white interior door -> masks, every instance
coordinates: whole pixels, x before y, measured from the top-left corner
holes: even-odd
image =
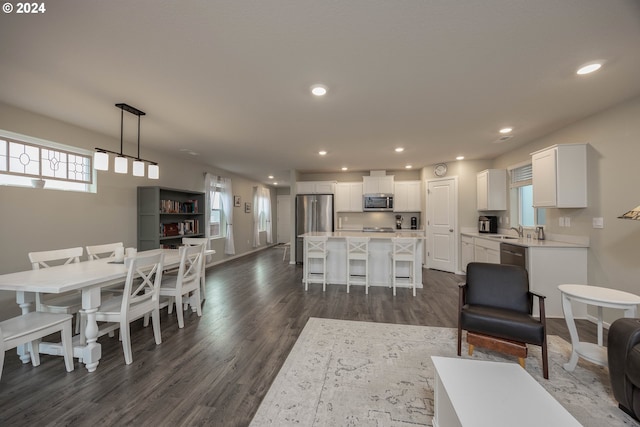
[[[450,272],[456,272],[457,266],[457,177],[428,181],[426,198],[427,214],[427,267]]]
[[[291,224],[291,199],[289,195],[279,195],[277,198],[277,243],[285,243],[290,242]]]

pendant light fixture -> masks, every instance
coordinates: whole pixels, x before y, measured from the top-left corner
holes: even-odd
[[[132,168],[132,172],[133,176],[145,177],[145,163],[148,163],[148,179],[159,179],[159,168],[158,163],[140,158],[140,117],[147,114],[140,110],[127,104],[119,103],[114,105],[121,109],[121,118],[120,153],[96,147],[96,152],[94,155],[94,166],[96,170],[103,170],[108,171],[109,167],[109,153],[117,155],[114,161],[114,172],[124,174],[128,173],[128,158],[133,159]],[[124,112],[126,111],[138,117],[138,136],[137,143],[138,149],[136,157],[127,155],[123,153],[123,142]]]

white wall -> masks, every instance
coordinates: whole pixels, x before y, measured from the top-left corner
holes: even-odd
[[[640,221],[621,220],[616,217],[640,204],[640,191],[638,187],[638,163],[640,159],[640,96],[583,120],[495,159],[493,167],[502,168],[527,160],[531,152],[556,144],[589,143],[588,158],[588,207],[583,209],[547,209],[547,234],[559,234],[590,237],[588,261],[588,279],[590,284],[603,286],[640,294]],[[604,229],[594,229],[591,222],[594,217],[604,217]],[[571,218],[571,228],[559,227],[557,219],[561,216]],[[621,316],[621,312],[607,312],[607,321]]]
[[[234,208],[234,227],[236,256],[253,251],[253,214],[244,213],[244,201],[252,201],[253,189],[258,183],[189,159],[183,160],[177,156],[149,150],[142,140],[144,157],[158,162],[160,166],[160,179],[156,181],[108,172],[98,172],[96,194],[0,186],[0,233],[2,240],[0,247],[0,274],[30,269],[27,252],[122,241],[127,246],[137,246],[137,210],[136,206],[137,186],[156,185],[173,188],[200,191],[204,190],[204,171],[232,178],[234,195],[240,195],[243,202],[241,208]],[[0,129],[91,150],[95,147],[119,147],[119,140],[46,117],[0,103]],[[16,304],[5,304],[16,299],[12,292],[0,292],[0,318],[6,318],[19,313]],[[213,248],[217,251],[213,263],[230,257],[224,254],[224,240],[213,240]],[[276,191],[271,189],[273,218],[276,214]],[[135,152],[136,147],[131,146],[124,149],[124,153]],[[261,244],[265,246],[265,238],[263,234]],[[277,231],[274,224],[274,237]]]

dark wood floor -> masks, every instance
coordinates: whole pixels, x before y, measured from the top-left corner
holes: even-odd
[[[282,261],[282,248],[272,248],[209,269],[207,273],[207,290],[202,319],[190,312],[185,316],[185,329],[178,329],[176,317],[163,310],[161,317],[163,344],[155,346],[151,328],[143,328],[140,321],[132,326],[134,364],[126,366],[118,338],[100,337],[103,356],[96,372],[90,373],[76,361],[74,373],[66,373],[62,357],[42,356],[41,366],[22,365],[13,351],[7,352],[0,387],[0,426],[39,425],[67,425],[90,426],[113,425],[184,425],[247,426],[309,317],[317,317],[403,324],[455,327],[457,320],[457,283],[463,281],[463,276],[431,270],[424,270],[424,288],[413,298],[409,289],[399,289],[396,298],[387,288],[371,288],[368,296],[362,288],[354,287],[349,295],[343,286],[330,286],[324,294],[320,285],[311,285],[307,293],[301,284],[302,268]],[[563,319],[549,319],[549,332],[570,339]],[[579,325],[582,340],[595,342],[595,325],[582,321]]]

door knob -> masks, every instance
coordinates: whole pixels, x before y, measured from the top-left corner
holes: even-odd
[[[449,229],[450,233],[451,232],[455,231],[453,229]]]

